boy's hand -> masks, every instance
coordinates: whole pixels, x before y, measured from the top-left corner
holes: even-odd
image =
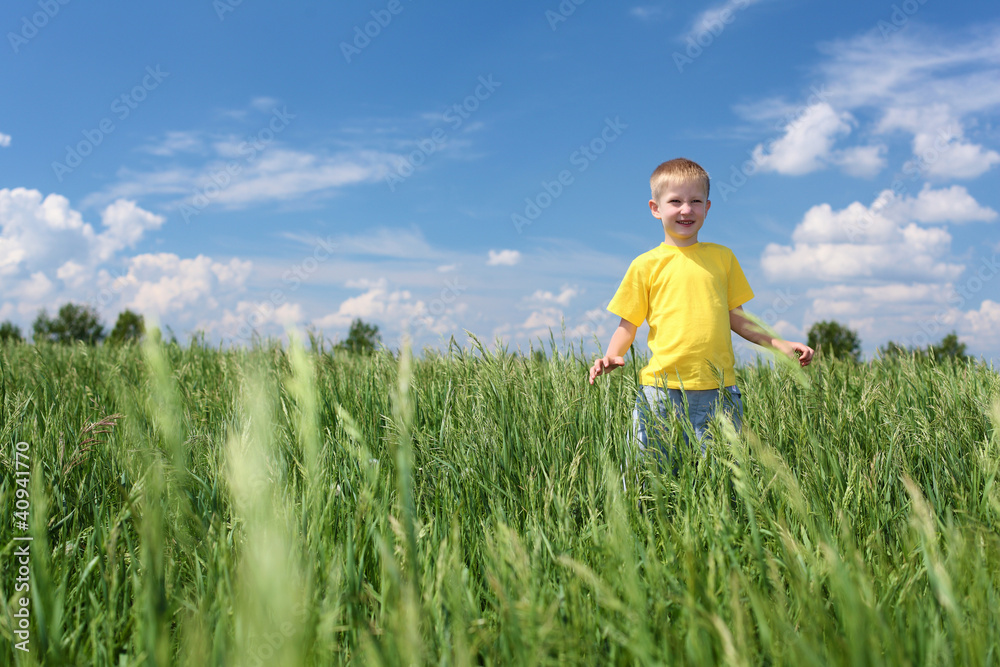
[[[625,359],[621,356],[605,356],[605,357],[597,359],[590,370],[589,379],[590,384],[594,383],[596,377],[625,365]]]
[[[798,355],[798,359],[800,366],[804,367],[809,365],[814,355],[814,350],[810,347],[801,343],[782,340],[775,342],[775,348],[793,359]]]

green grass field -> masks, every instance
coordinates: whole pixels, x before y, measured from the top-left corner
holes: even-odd
[[[110,347],[9,345],[0,349],[0,395],[3,606],[0,622],[4,664],[159,665],[441,664],[968,665],[1000,664],[1000,377],[989,367],[906,359],[868,364],[817,362],[803,375],[764,364],[739,369],[745,404],[745,427],[738,436],[719,422],[705,459],[692,454],[675,477],[630,453],[626,437],[635,390],[633,363],[591,387],[584,379],[591,360],[571,351],[540,360],[474,347],[411,360],[404,354],[355,358],[274,345],[222,351],[196,343],[186,346]],[[15,592],[17,536],[30,536],[30,651],[15,650],[20,592]],[[30,498],[29,528],[15,527],[19,488]],[[27,449],[31,475],[18,477],[17,442]],[[676,422],[669,435],[684,442]]]

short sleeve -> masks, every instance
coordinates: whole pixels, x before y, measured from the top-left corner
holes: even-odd
[[[746,303],[752,299],[754,294],[746,278],[736,257],[732,253],[730,267],[728,273],[728,285],[727,289],[728,299],[728,309],[732,310]]]
[[[631,263],[619,287],[607,308],[608,311],[624,319],[638,327],[646,320],[649,300],[649,287],[642,274],[638,259]]]

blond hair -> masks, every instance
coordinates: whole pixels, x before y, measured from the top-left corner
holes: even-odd
[[[709,194],[710,184],[709,175],[700,165],[693,161],[685,158],[676,158],[662,163],[653,171],[650,180],[652,199],[658,200],[664,186],[669,182],[699,180],[704,184],[706,200]]]

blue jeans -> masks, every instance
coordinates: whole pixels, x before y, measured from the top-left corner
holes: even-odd
[[[732,422],[738,432],[741,427],[743,410],[741,392],[735,385],[723,389],[695,390],[666,389],[655,386],[642,385],[637,397],[633,413],[633,438],[641,455],[652,449],[651,453],[662,456],[671,463],[676,475],[680,457],[673,445],[666,442],[669,429],[668,408],[683,421],[688,418],[701,447],[702,455],[706,450],[706,441],[710,436],[707,426],[720,406]],[[685,432],[684,438],[687,443],[689,438]]]

